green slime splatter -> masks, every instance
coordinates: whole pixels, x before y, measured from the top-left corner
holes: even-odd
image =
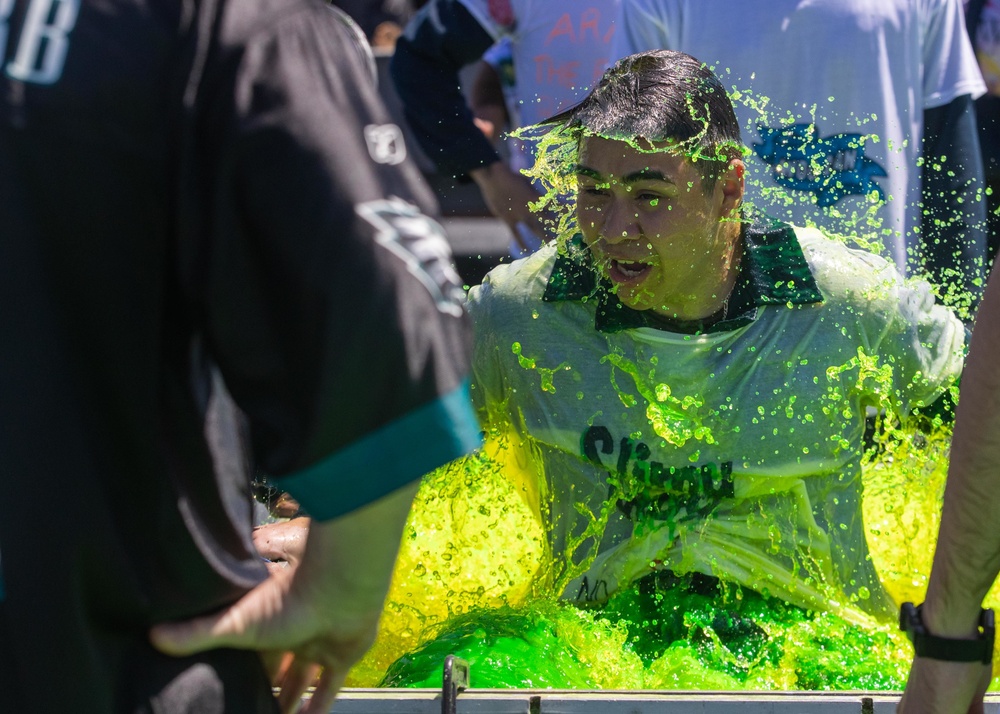
[[[472,686],[490,688],[781,690],[900,690],[912,655],[908,644],[891,624],[862,628],[831,613],[809,612],[732,584],[713,589],[690,582],[659,584],[649,577],[621,591],[600,608],[584,609],[554,599],[552,587],[531,568],[549,557],[523,517],[515,529],[501,527],[504,519],[518,519],[519,496],[505,477],[506,467],[480,454],[438,471],[425,482],[411,521],[444,524],[450,519],[465,519],[456,531],[443,528],[436,537],[448,539],[443,547],[411,525],[405,540],[400,570],[415,580],[407,598],[415,611],[426,610],[404,644],[390,634],[396,659],[384,652],[380,666],[348,681],[355,686],[440,687],[443,658],[452,653],[471,662]],[[921,600],[936,530],[951,430],[939,417],[919,414],[910,421],[885,425],[865,463],[865,515],[872,555],[888,590],[898,599]],[[885,372],[862,354],[833,371],[843,390]],[[409,553],[416,548],[425,563],[436,556],[451,572],[413,566]],[[422,598],[446,602],[445,610],[436,614],[412,597],[423,586]],[[487,585],[456,587],[457,582],[479,572]],[[407,613],[394,593],[387,608],[395,619]]]
[[[830,690],[891,690],[903,687],[909,659],[898,635],[888,627],[865,630],[829,613],[810,613],[749,591],[732,588],[728,594],[685,591],[681,586],[657,591],[644,584],[618,593],[601,610],[589,611],[550,601],[532,602],[523,607],[474,612],[449,622],[445,632],[418,650],[402,657],[391,666],[380,686],[399,687],[440,687],[443,659],[452,653],[470,662],[472,686],[481,688],[656,689],[770,690],[775,689]]]
[[[830,613],[810,612],[732,585],[713,591],[688,587],[654,587],[648,578],[616,593],[602,608],[585,610],[559,601],[541,524],[525,505],[524,454],[506,448],[501,438],[492,440],[495,447],[444,468],[426,478],[410,518],[380,634],[373,649],[348,678],[348,686],[440,687],[442,662],[448,653],[470,660],[472,686],[495,688],[639,689],[896,690],[902,688],[911,655],[910,647],[890,623],[865,629]],[[864,515],[871,556],[887,589],[896,601],[922,601],[934,547],[951,429],[938,413],[919,414],[905,421],[880,416],[873,447],[863,459]],[[547,134],[523,133],[522,138],[537,141],[537,163],[527,173],[546,189],[532,209],[543,213],[563,249],[578,231],[572,201],[578,132],[553,131]],[[647,418],[656,434],[672,444],[714,440],[696,396],[675,396],[667,383],[650,383],[618,354],[605,358],[633,380],[647,403]],[[857,357],[827,370],[828,396],[802,419],[842,416],[849,395],[863,389],[881,413],[893,413],[898,398],[891,387],[891,369],[859,350]],[[842,217],[852,234],[839,236],[846,242],[878,253],[894,231],[880,224],[878,195],[872,193],[867,210]],[[798,124],[803,118],[790,115],[774,123],[765,97],[734,89],[732,99],[754,109],[769,126]],[[554,376],[571,366],[542,367],[513,344],[521,368],[538,370],[541,390],[555,391]],[[728,160],[730,147],[721,147],[717,156],[705,156],[694,141],[678,148],[693,160]],[[769,203],[791,206],[796,199],[777,188],[762,191]],[[969,298],[944,290],[944,302],[966,310]],[[587,533],[599,532],[608,513],[598,514]],[[638,151],[652,150],[647,143],[625,138]],[[790,420],[795,412],[795,396],[790,396],[785,411]],[[985,602],[1000,604],[1000,591],[995,587]],[[857,142],[879,142],[878,136],[863,133]],[[827,167],[815,163],[810,170],[820,175]],[[859,130],[871,120],[857,117]]]

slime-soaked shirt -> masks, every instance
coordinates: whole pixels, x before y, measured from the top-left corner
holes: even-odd
[[[709,573],[807,608],[885,615],[892,609],[869,557],[862,520],[861,455],[867,405],[903,410],[932,401],[961,371],[964,327],[950,311],[936,303],[926,283],[907,282],[882,258],[848,248],[817,231],[773,223],[744,227],[744,260],[728,317],[702,333],[688,334],[655,327],[649,315],[624,308],[587,266],[586,249],[560,256],[553,245],[526,259],[494,269],[469,298],[475,329],[474,398],[488,423],[502,432],[508,460],[542,477],[527,493],[537,488],[565,598],[597,602],[656,568]],[[888,403],[874,398],[879,389],[892,395]]]

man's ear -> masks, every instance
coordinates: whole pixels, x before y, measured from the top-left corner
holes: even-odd
[[[722,193],[721,216],[730,218],[738,210],[742,203],[744,192],[744,183],[745,165],[742,159],[732,159],[727,167],[716,182]]]

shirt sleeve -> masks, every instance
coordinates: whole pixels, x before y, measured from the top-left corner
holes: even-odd
[[[970,95],[974,99],[984,94],[986,90],[966,28],[961,0],[922,0],[923,56],[923,109],[942,106],[963,95]]]
[[[434,203],[406,156],[401,131],[389,121],[362,60],[334,14],[320,3],[276,17],[239,42],[223,38],[204,75],[195,112],[192,182],[198,188],[196,239],[182,249],[183,282],[209,351],[250,424],[250,439],[257,465],[319,520],[334,518],[379,498],[479,446],[479,432],[468,394],[469,333],[461,289],[441,227],[427,216]]]
[[[920,244],[925,247],[921,258],[931,278],[941,289],[948,304],[968,308],[972,313],[981,299],[987,276],[987,207],[982,195],[985,178],[976,120],[971,98],[965,94],[942,106],[924,111],[924,135],[922,140],[921,195],[922,202]]]
[[[931,403],[960,376],[964,358],[966,329],[953,311],[937,302],[928,282],[914,279],[904,280],[893,265],[876,256],[865,256],[876,282],[868,293],[873,301],[860,312],[877,334],[872,336],[878,353],[880,365],[891,365],[894,375],[894,388],[904,411]]]
[[[460,88],[459,75],[461,68],[478,60],[493,43],[494,38],[466,6],[456,0],[430,0],[411,21],[397,43],[390,68],[392,78],[403,106],[404,115],[422,149],[442,173],[456,177],[465,175],[471,170],[500,160],[498,154],[489,141],[474,124],[473,117]]]

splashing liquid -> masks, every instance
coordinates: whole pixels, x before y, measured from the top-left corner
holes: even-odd
[[[719,588],[705,582],[658,582],[649,578],[619,592],[600,608],[584,609],[556,600],[544,574],[548,556],[542,527],[509,475],[524,467],[494,440],[483,452],[447,466],[425,479],[407,526],[387,608],[375,646],[350,675],[347,686],[440,687],[443,657],[454,653],[471,661],[473,687],[498,688],[773,690],[899,690],[903,686],[911,655],[910,645],[891,623],[862,627],[831,613],[813,613],[734,585]],[[950,427],[919,415],[924,424],[888,425],[864,466],[864,512],[871,555],[885,586],[895,602],[923,600],[939,519],[940,499],[946,474]],[[993,587],[986,605],[1000,605],[1000,589]]]
[[[446,466],[426,478],[417,497],[405,533],[391,591],[375,645],[348,677],[347,686],[440,687],[442,662],[449,653],[470,660],[472,687],[511,688],[736,690],[898,690],[903,687],[913,649],[892,623],[862,623],[831,612],[812,612],[753,591],[703,576],[649,576],[619,591],[600,607],[582,608],[556,599],[568,574],[558,570],[543,528],[546,497],[533,483],[533,455],[513,446],[505,434],[491,434],[482,452]],[[870,556],[887,592],[895,602],[922,601],[934,550],[951,433],[939,417],[919,414],[902,422],[880,419],[874,444],[862,460],[863,512]],[[669,384],[652,381],[616,353],[604,358],[630,379],[646,404],[646,417],[655,434],[670,444],[714,443],[716,438],[698,395],[675,395]],[[579,231],[567,197],[574,193],[577,133],[556,131],[522,137],[538,141],[536,166],[527,173],[546,189],[532,209],[543,212],[562,246]],[[803,405],[789,394],[784,415],[805,425],[817,418],[838,419],[850,393],[860,390],[875,397],[879,414],[896,412],[890,369],[859,350],[856,358],[827,368],[829,391],[819,403]],[[842,239],[877,253],[892,234],[876,216],[881,200],[873,190],[864,206],[844,218],[851,235]],[[537,371],[541,391],[555,392],[557,376],[572,365],[541,366],[516,342],[510,347],[522,369]],[[726,161],[743,148],[720,147],[717,157],[702,154],[694,141],[677,149],[696,161]],[[834,193],[842,188],[829,182],[830,166],[815,163],[796,169]],[[735,90],[731,98],[765,115],[768,100]],[[779,187],[757,188],[763,199],[777,206],[795,201]],[[861,155],[866,142],[879,142],[860,125],[849,149]],[[968,296],[943,296],[961,310],[970,304]],[[1000,587],[993,586],[985,606],[1000,605]],[[614,485],[626,496],[641,485],[625,481]],[[590,530],[599,531],[607,517],[606,509],[596,517]],[[647,151],[649,144],[624,137],[635,150]],[[623,400],[636,398],[618,389]]]

